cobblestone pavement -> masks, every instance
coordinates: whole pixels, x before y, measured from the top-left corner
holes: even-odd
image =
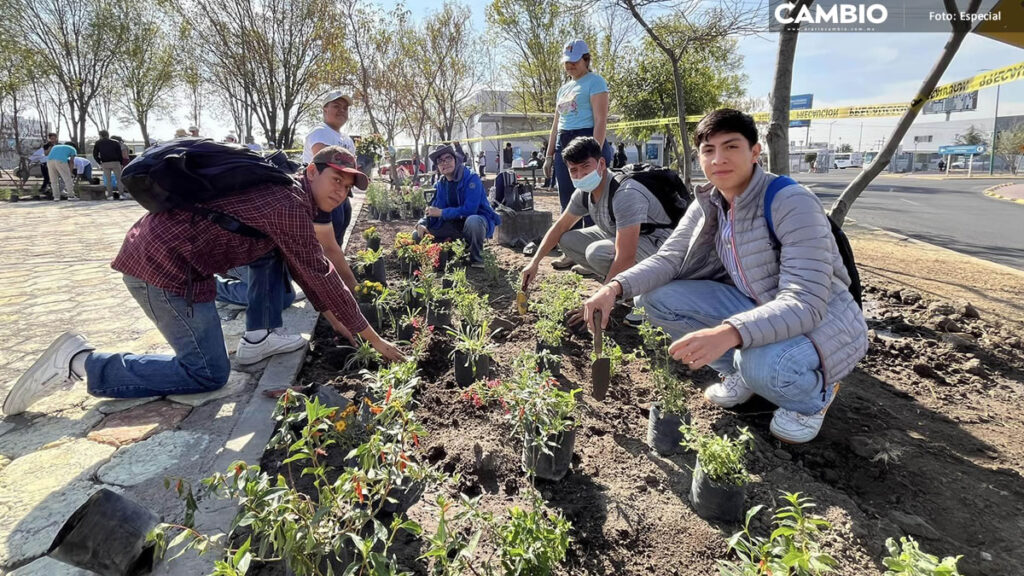
[[[200,479],[231,433],[256,384],[264,363],[244,372],[234,372],[224,389],[203,397],[116,401],[89,397],[83,384],[34,405],[28,413],[0,421],[0,574],[80,575],[84,572],[42,557],[63,521],[100,486],[125,494],[168,518],[180,513],[181,505],[163,487],[163,478],[170,474]],[[4,398],[16,379],[60,333],[70,329],[82,332],[99,350],[168,353],[169,346],[129,295],[119,274],[108,265],[119,249],[126,231],[145,212],[136,202],[28,202],[0,204],[0,358],[0,398]],[[244,314],[221,309],[226,344],[231,354],[244,329]],[[285,329],[293,318],[311,313],[304,301],[285,312]]]

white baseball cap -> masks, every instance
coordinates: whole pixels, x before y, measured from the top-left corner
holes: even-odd
[[[328,93],[322,100],[322,106],[326,106],[329,103],[339,99],[343,99],[347,102],[350,107],[353,103],[352,98],[341,90],[335,90]]]
[[[584,54],[588,54],[590,51],[586,42],[581,39],[575,39],[565,45],[561,62],[575,62],[581,59]]]

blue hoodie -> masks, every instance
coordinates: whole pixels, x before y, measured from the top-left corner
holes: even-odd
[[[453,220],[464,219],[474,215],[481,215],[487,222],[487,238],[491,238],[495,227],[501,224],[501,218],[491,207],[479,176],[467,167],[461,166],[461,177],[455,181],[450,181],[446,178],[441,178],[436,185],[436,194],[431,205],[443,210],[440,218],[428,218],[428,229],[439,229],[443,220]]]

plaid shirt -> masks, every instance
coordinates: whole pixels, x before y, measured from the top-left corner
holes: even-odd
[[[235,234],[191,213],[177,210],[146,214],[129,229],[119,254],[112,263],[112,268],[192,301],[212,302],[217,294],[214,275],[248,263],[276,248],[280,250],[291,272],[317,310],[329,310],[354,334],[365,329],[368,325],[351,293],[326,257],[314,233],[313,220],[316,209],[310,186],[304,176],[297,186],[264,185],[243,194],[216,200],[205,205],[211,209],[228,214],[239,221],[263,232],[267,237],[257,239]]]

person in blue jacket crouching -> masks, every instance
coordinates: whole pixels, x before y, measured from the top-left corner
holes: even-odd
[[[413,237],[417,241],[429,234],[437,241],[463,239],[469,247],[471,267],[483,268],[482,251],[484,240],[493,236],[494,228],[501,224],[501,218],[491,207],[479,176],[464,164],[465,157],[450,145],[445,145],[432,152],[429,157],[443,177],[436,183],[436,193],[431,205],[425,211],[426,216],[419,221]]]

